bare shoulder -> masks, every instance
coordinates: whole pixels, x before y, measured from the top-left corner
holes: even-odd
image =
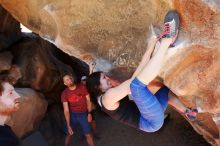
[[[118,108],[119,106],[119,102],[115,102],[111,99],[114,99],[112,92],[114,92],[114,88],[110,88],[112,89],[109,89],[106,93],[102,95],[102,100],[101,98],[103,106],[108,110],[114,110]]]

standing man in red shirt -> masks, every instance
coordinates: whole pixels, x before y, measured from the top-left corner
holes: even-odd
[[[64,114],[65,118],[69,135],[73,135],[73,131],[71,126],[78,123],[79,124],[80,124],[82,130],[86,138],[86,140],[89,146],[94,146],[91,130],[89,123],[90,122],[92,121],[91,110],[91,104],[89,95],[85,86],[81,84],[76,84],[74,79],[72,75],[71,74],[67,74],[63,76],[63,81],[65,86],[67,86],[67,87],[62,93],[61,98],[62,104],[63,102]]]

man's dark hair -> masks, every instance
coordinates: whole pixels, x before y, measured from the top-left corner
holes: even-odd
[[[99,97],[102,93],[101,89],[99,88],[100,84],[100,80],[101,74],[103,72],[96,72],[92,73],[92,74],[88,76],[86,83],[87,89],[91,97],[91,101],[95,104],[97,104],[97,97]]]
[[[73,78],[74,85],[75,84],[79,83],[78,82],[76,77],[73,73],[67,72],[68,73],[63,73],[62,78],[62,82],[63,80],[63,79],[65,76],[69,76]]]

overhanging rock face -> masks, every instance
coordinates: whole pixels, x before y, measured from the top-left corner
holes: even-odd
[[[168,87],[176,94],[180,96],[181,101],[190,107],[197,106],[202,113],[199,116],[199,120],[191,123],[195,130],[204,136],[207,141],[214,145],[220,145],[219,136],[220,120],[220,24],[220,0],[214,0],[148,0],[144,1],[140,0],[127,1],[129,0],[114,1],[102,0],[104,1],[94,0],[88,1],[76,0],[62,1],[56,0],[52,1],[48,0],[37,0],[33,1],[29,0],[0,0],[1,5],[19,21],[42,37],[48,40],[64,51],[72,55],[81,59],[88,60],[95,58],[97,62],[97,68],[109,71],[113,67],[126,73],[130,72],[139,62],[146,47],[146,38],[150,24],[155,24],[162,25],[163,18],[167,11],[171,9],[176,9],[179,13],[181,17],[181,25],[180,36],[176,47],[169,49],[164,66],[160,75]]]

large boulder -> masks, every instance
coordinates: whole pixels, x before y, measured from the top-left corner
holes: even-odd
[[[10,70],[9,75],[12,76],[18,77],[17,85],[21,87],[31,87],[31,88],[41,92],[48,98],[53,98],[59,100],[61,91],[64,87],[62,79],[63,75],[68,72],[72,72],[76,74],[76,76],[81,76],[88,73],[87,68],[83,62],[79,60],[69,56],[56,48],[54,45],[42,39],[36,35],[24,35],[20,41],[8,49],[11,51],[14,56],[13,66]],[[62,61],[58,60],[61,59]]]
[[[108,70],[111,66],[106,64],[110,61],[117,66],[123,66],[130,67],[136,65],[140,59],[145,48],[146,43],[145,43],[148,26],[152,23],[161,23],[166,11],[170,9],[171,4],[162,0],[153,1],[149,0],[145,1],[129,1],[125,0],[119,1],[101,1],[93,0],[89,2],[77,0],[65,1],[52,1],[48,0],[42,1],[43,0],[31,1],[27,0],[17,1],[13,0],[9,1],[5,0],[1,0],[2,6],[9,11],[10,14],[20,22],[33,31],[37,33],[42,37],[55,44],[56,46],[69,54],[73,55],[78,58],[83,58],[89,54],[94,55],[100,59],[97,67]],[[133,50],[139,50],[134,53],[133,55]],[[107,59],[103,62],[102,58]],[[105,65],[101,64],[105,63]]]
[[[181,19],[181,25],[180,36],[176,47],[169,49],[163,69],[161,71],[160,76],[168,87],[176,94],[180,96],[181,101],[189,107],[197,107],[201,113],[198,120],[191,124],[198,133],[202,134],[207,141],[214,145],[220,145],[219,133],[220,123],[220,108],[219,104],[220,100],[220,47],[220,0],[179,0],[171,1],[157,0],[135,1],[122,0],[120,1],[100,1],[96,0],[86,1],[74,0],[68,1],[32,0],[1,0],[0,4],[20,22],[67,53],[86,60],[89,58],[95,58],[97,62],[97,68],[108,71],[114,67],[115,72],[122,70],[125,74],[133,70],[137,65],[146,47],[146,36],[150,23],[162,25],[163,18],[167,11],[171,9],[175,9],[179,12]]]

